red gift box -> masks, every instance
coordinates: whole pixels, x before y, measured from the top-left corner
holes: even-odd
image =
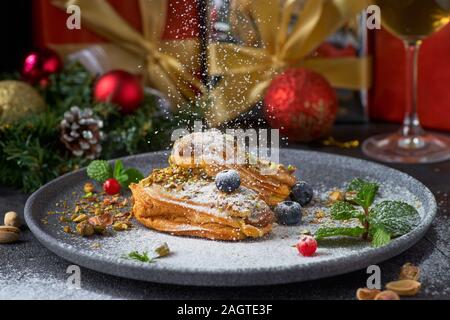
[[[59,9],[52,4],[50,0],[33,0],[34,26],[34,38],[37,46],[43,46],[63,44],[84,43],[97,43],[104,41],[94,33],[84,27],[80,30],[69,30],[65,27],[68,16],[63,10]],[[168,9],[165,29],[163,34],[162,39],[167,40],[181,40],[195,38],[199,37],[199,29],[197,4],[197,0],[168,0]],[[140,9],[138,0],[110,0],[108,1],[121,16],[132,26],[137,30],[141,31],[142,27]]]
[[[69,15],[64,11],[52,4],[52,0],[37,0],[33,2],[34,22],[34,38],[36,47],[50,47],[59,52],[63,57],[84,49],[91,48],[95,45],[101,45],[104,53],[98,59],[103,59],[107,51],[106,71],[117,68],[126,70],[133,73],[141,73],[141,65],[145,62],[124,49],[101,38],[82,23],[82,30],[70,30],[65,26]],[[197,40],[200,34],[198,8],[197,0],[167,0],[167,11],[166,22],[161,37],[161,47],[163,51],[170,50],[183,64],[189,64],[195,74],[200,72],[200,46]],[[108,2],[125,21],[138,31],[142,32],[142,15],[139,0],[108,0]],[[197,55],[197,61],[193,59]]]
[[[424,127],[442,130],[450,130],[450,25],[423,42],[419,59],[419,73],[418,110],[420,118]],[[370,115],[372,119],[402,122],[405,110],[406,70],[404,47],[402,41],[383,30],[373,32],[374,78],[370,101]]]

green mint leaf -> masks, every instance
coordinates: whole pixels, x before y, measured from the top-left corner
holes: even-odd
[[[375,227],[372,231],[371,229],[372,237],[372,246],[376,248],[384,246],[390,243],[391,239],[391,236],[389,232],[382,227]]]
[[[115,163],[114,168],[114,172],[113,174],[115,179],[118,181],[123,174],[124,168],[123,162],[121,160],[117,160]]]
[[[127,174],[121,173],[120,175],[115,178],[119,183],[122,187],[127,188],[129,185],[128,180],[129,182],[129,178]]]
[[[106,161],[102,160],[96,160],[91,162],[87,169],[87,173],[90,178],[101,183],[102,183],[109,179],[113,177],[112,168],[110,164]]]
[[[368,209],[373,203],[379,187],[375,184],[365,184],[367,185],[363,185],[361,189],[356,196],[357,197],[353,200],[357,203],[363,207],[363,208]]]
[[[416,209],[407,203],[396,201],[385,201],[380,203],[379,203],[373,208],[371,210],[369,214],[369,222],[372,227],[376,229],[382,228],[386,230],[392,237],[401,236],[408,233],[420,223],[421,219],[419,214]]]
[[[144,179],[144,175],[138,170],[134,168],[129,168],[124,171],[128,178],[126,183],[127,188],[131,183],[137,183],[143,179]]]
[[[357,193],[353,201],[364,208],[367,209],[372,205],[379,188],[378,184],[366,181],[360,178],[352,180],[347,188],[347,192],[355,192]]]
[[[365,230],[364,228],[360,227],[337,227],[333,228],[319,228],[315,233],[315,237],[318,241],[324,238],[342,236],[354,237],[358,237],[364,234]]]
[[[358,178],[356,178],[351,181],[347,187],[347,191],[352,191],[359,192],[361,189],[363,185],[367,183],[365,180]]]
[[[332,205],[331,209],[331,214],[334,220],[348,220],[353,218],[357,218],[361,220],[364,215],[352,205],[350,203],[342,201],[337,202]]]
[[[139,253],[138,251],[135,251],[131,252],[123,257],[126,259],[134,260],[142,262],[151,263],[156,262],[151,258],[149,257],[147,252]]]

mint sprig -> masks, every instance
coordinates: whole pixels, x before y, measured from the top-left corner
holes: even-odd
[[[383,201],[372,208],[368,217],[371,227],[376,229],[383,228],[392,236],[400,236],[409,232],[417,226],[420,222],[420,216],[415,208],[408,204],[397,201]]]
[[[372,205],[375,198],[378,192],[379,187],[376,183],[372,183],[358,178],[351,181],[347,188],[347,192],[356,192],[356,196],[351,200],[365,209],[368,209]]]
[[[372,246],[375,247],[381,247],[388,244],[391,240],[391,234],[383,228],[381,227],[377,227],[373,229],[372,242]]]
[[[403,202],[395,201],[384,201],[377,204],[371,208],[380,187],[375,183],[366,181],[362,179],[355,179],[348,184],[347,193],[353,194],[350,200],[336,202],[331,208],[331,215],[334,220],[343,221],[354,219],[358,219],[362,226],[349,227],[321,228],[316,231],[315,235],[317,239],[340,236],[371,238],[373,247],[380,247],[389,244],[392,238],[406,234],[416,227],[420,222],[420,216],[416,209],[410,205]]]
[[[351,203],[343,201],[337,201],[331,208],[331,215],[333,219],[338,220],[348,220],[354,218],[360,219],[360,220],[364,218],[364,214],[359,210],[354,207]]]
[[[332,237],[340,236],[357,237],[362,236],[366,230],[362,227],[336,227],[334,228],[321,228],[315,232],[315,237],[317,240],[321,240],[325,238]]]
[[[144,175],[137,169],[133,168],[125,168],[123,162],[120,160],[115,161],[114,167],[108,162],[104,160],[96,160],[91,162],[87,169],[87,173],[90,178],[100,183],[104,183],[107,179],[113,178],[117,180],[123,188],[128,188],[131,183],[136,183],[143,179]]]

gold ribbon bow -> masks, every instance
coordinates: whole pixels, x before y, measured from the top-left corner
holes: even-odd
[[[174,104],[179,105],[190,99],[194,99],[198,94],[207,92],[200,80],[196,78],[191,69],[186,68],[178,58],[182,53],[184,41],[168,41],[169,45],[161,42],[161,36],[165,28],[167,12],[167,0],[139,0],[142,17],[143,34],[139,33],[126,22],[113,8],[106,0],[52,0],[55,5],[64,9],[71,5],[76,5],[80,7],[82,21],[95,33],[109,41],[146,61],[146,76],[148,81],[152,86],[165,94]],[[165,50],[168,46],[173,50]]]
[[[351,57],[339,58],[316,58],[307,56],[347,21],[363,10],[367,5],[366,0],[305,0],[296,22],[292,27],[291,19],[295,6],[299,4],[297,0],[285,0],[281,7],[279,0],[271,0],[255,1],[248,2],[248,8],[255,23],[261,39],[262,45],[258,48],[227,43],[217,43],[209,45],[209,68],[211,75],[222,76],[221,82],[210,94],[212,105],[207,120],[212,127],[232,119],[249,109],[262,98],[264,92],[276,74],[288,67],[304,67],[320,73],[328,79],[333,86],[338,88],[357,89],[367,88],[371,85],[370,58],[355,58]]]

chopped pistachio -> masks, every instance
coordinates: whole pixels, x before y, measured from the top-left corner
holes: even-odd
[[[106,231],[106,230],[105,226],[97,225],[95,227],[94,225],[94,230],[95,234],[99,234],[101,235],[105,233]]]
[[[76,226],[76,229],[79,234],[84,237],[89,237],[95,234],[94,226],[89,223],[87,222],[89,221],[83,221]]]
[[[85,214],[82,214],[78,216],[74,219],[72,221],[76,223],[80,223],[87,220],[88,218],[89,217]]]
[[[129,229],[130,227],[127,223],[121,222],[117,222],[113,225],[113,229],[116,231],[125,231]]]
[[[332,191],[329,195],[329,199],[331,203],[344,200],[344,194],[343,192],[339,190],[334,190],[336,191]]]
[[[300,234],[301,236],[306,235],[312,235],[311,231],[308,229],[304,229],[300,231]]]
[[[155,249],[156,254],[161,258],[161,257],[165,257],[169,255],[170,253],[170,249],[167,243],[165,243],[159,247]]]

